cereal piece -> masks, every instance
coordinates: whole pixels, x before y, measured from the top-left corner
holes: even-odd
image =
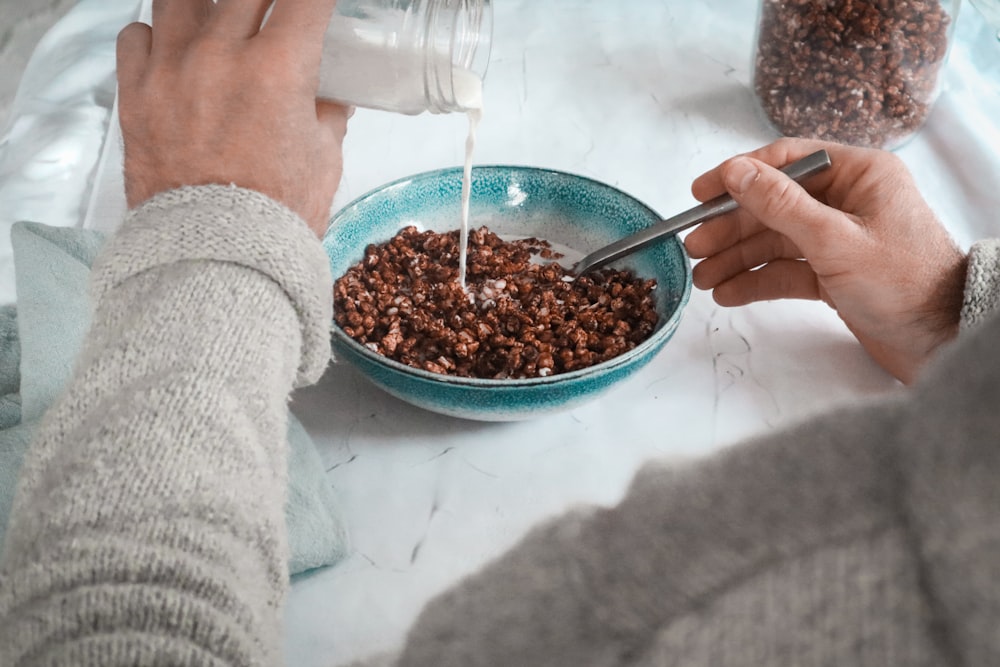
[[[532,258],[561,258],[546,241],[533,238],[507,242],[484,227],[471,231],[469,240],[466,293],[457,282],[459,232],[420,232],[411,225],[384,244],[368,246],[364,258],[336,281],[334,288],[335,322],[352,338],[377,353],[413,367],[448,375],[495,379],[542,377],[580,369],[612,358],[632,349],[652,334],[658,321],[654,299],[655,281],[636,278],[631,272],[607,269],[566,282],[567,270],[556,263],[540,263]]]

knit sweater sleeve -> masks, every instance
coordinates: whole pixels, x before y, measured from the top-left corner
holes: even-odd
[[[828,664],[929,666],[996,664],[1000,651],[1000,591],[995,583],[1000,577],[1000,449],[995,445],[1000,426],[1000,358],[995,353],[1000,317],[992,317],[944,350],[913,388],[829,413],[685,465],[673,461],[650,464],[639,473],[622,502],[611,508],[584,508],[534,529],[517,547],[429,603],[414,625],[396,665],[410,667],[562,666],[728,665],[739,666]]]
[[[0,665],[268,665],[280,662],[281,609],[287,586],[287,551],[283,513],[286,484],[285,401],[294,384],[316,381],[329,359],[330,279],[327,257],[303,221],[285,207],[257,193],[233,187],[205,186],[162,193],[136,210],[102,252],[93,270],[94,319],[69,386],[45,417],[24,463],[0,564]]]
[[[910,653],[927,649],[921,638],[924,621],[915,585],[908,590],[903,582],[915,577],[906,567],[905,543],[886,474],[893,467],[886,448],[856,445],[881,441],[896,428],[896,410],[880,404],[859,414],[834,414],[762,441],[739,445],[714,458],[686,465],[670,462],[648,464],[639,474],[622,502],[611,508],[581,509],[533,530],[515,549],[429,604],[412,629],[397,666],[479,667],[508,665],[573,666],[823,664],[923,664]],[[861,626],[883,615],[902,626],[903,639],[913,638],[899,654],[873,652],[872,661],[861,661],[849,648],[866,637],[845,619],[855,618]],[[861,569],[858,578],[847,580],[853,566]]]
[[[1000,239],[984,239],[973,244],[970,249],[967,275],[960,321],[961,330],[972,329],[1000,308]]]

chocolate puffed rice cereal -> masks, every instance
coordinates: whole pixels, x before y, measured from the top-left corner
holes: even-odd
[[[636,278],[630,271],[606,269],[573,279],[555,260],[561,257],[547,241],[534,238],[505,241],[485,227],[470,232],[467,259],[466,290],[458,282],[459,232],[421,232],[410,225],[386,243],[367,246],[363,259],[334,283],[335,322],[347,335],[376,353],[416,368],[441,374],[488,379],[510,379],[540,377],[582,369],[613,358],[633,348],[652,334],[658,321],[654,297],[656,280]]]

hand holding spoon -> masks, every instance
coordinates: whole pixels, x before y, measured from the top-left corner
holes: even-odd
[[[723,194],[686,211],[612,243],[586,255],[571,268],[572,276],[579,276],[641,249],[655,241],[739,208],[737,203],[729,194]],[[782,168],[781,171],[797,182],[831,167],[831,160],[826,150],[819,150]]]

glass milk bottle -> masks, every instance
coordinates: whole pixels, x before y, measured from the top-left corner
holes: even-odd
[[[941,89],[945,64],[956,21],[960,0],[761,0],[753,69],[753,87],[759,107],[768,122],[782,135],[824,139],[849,144],[890,149],[900,146],[923,126]]]
[[[338,0],[324,43],[319,96],[352,105],[409,114],[467,111],[481,107],[482,83],[489,59],[492,34],[492,0]]]

